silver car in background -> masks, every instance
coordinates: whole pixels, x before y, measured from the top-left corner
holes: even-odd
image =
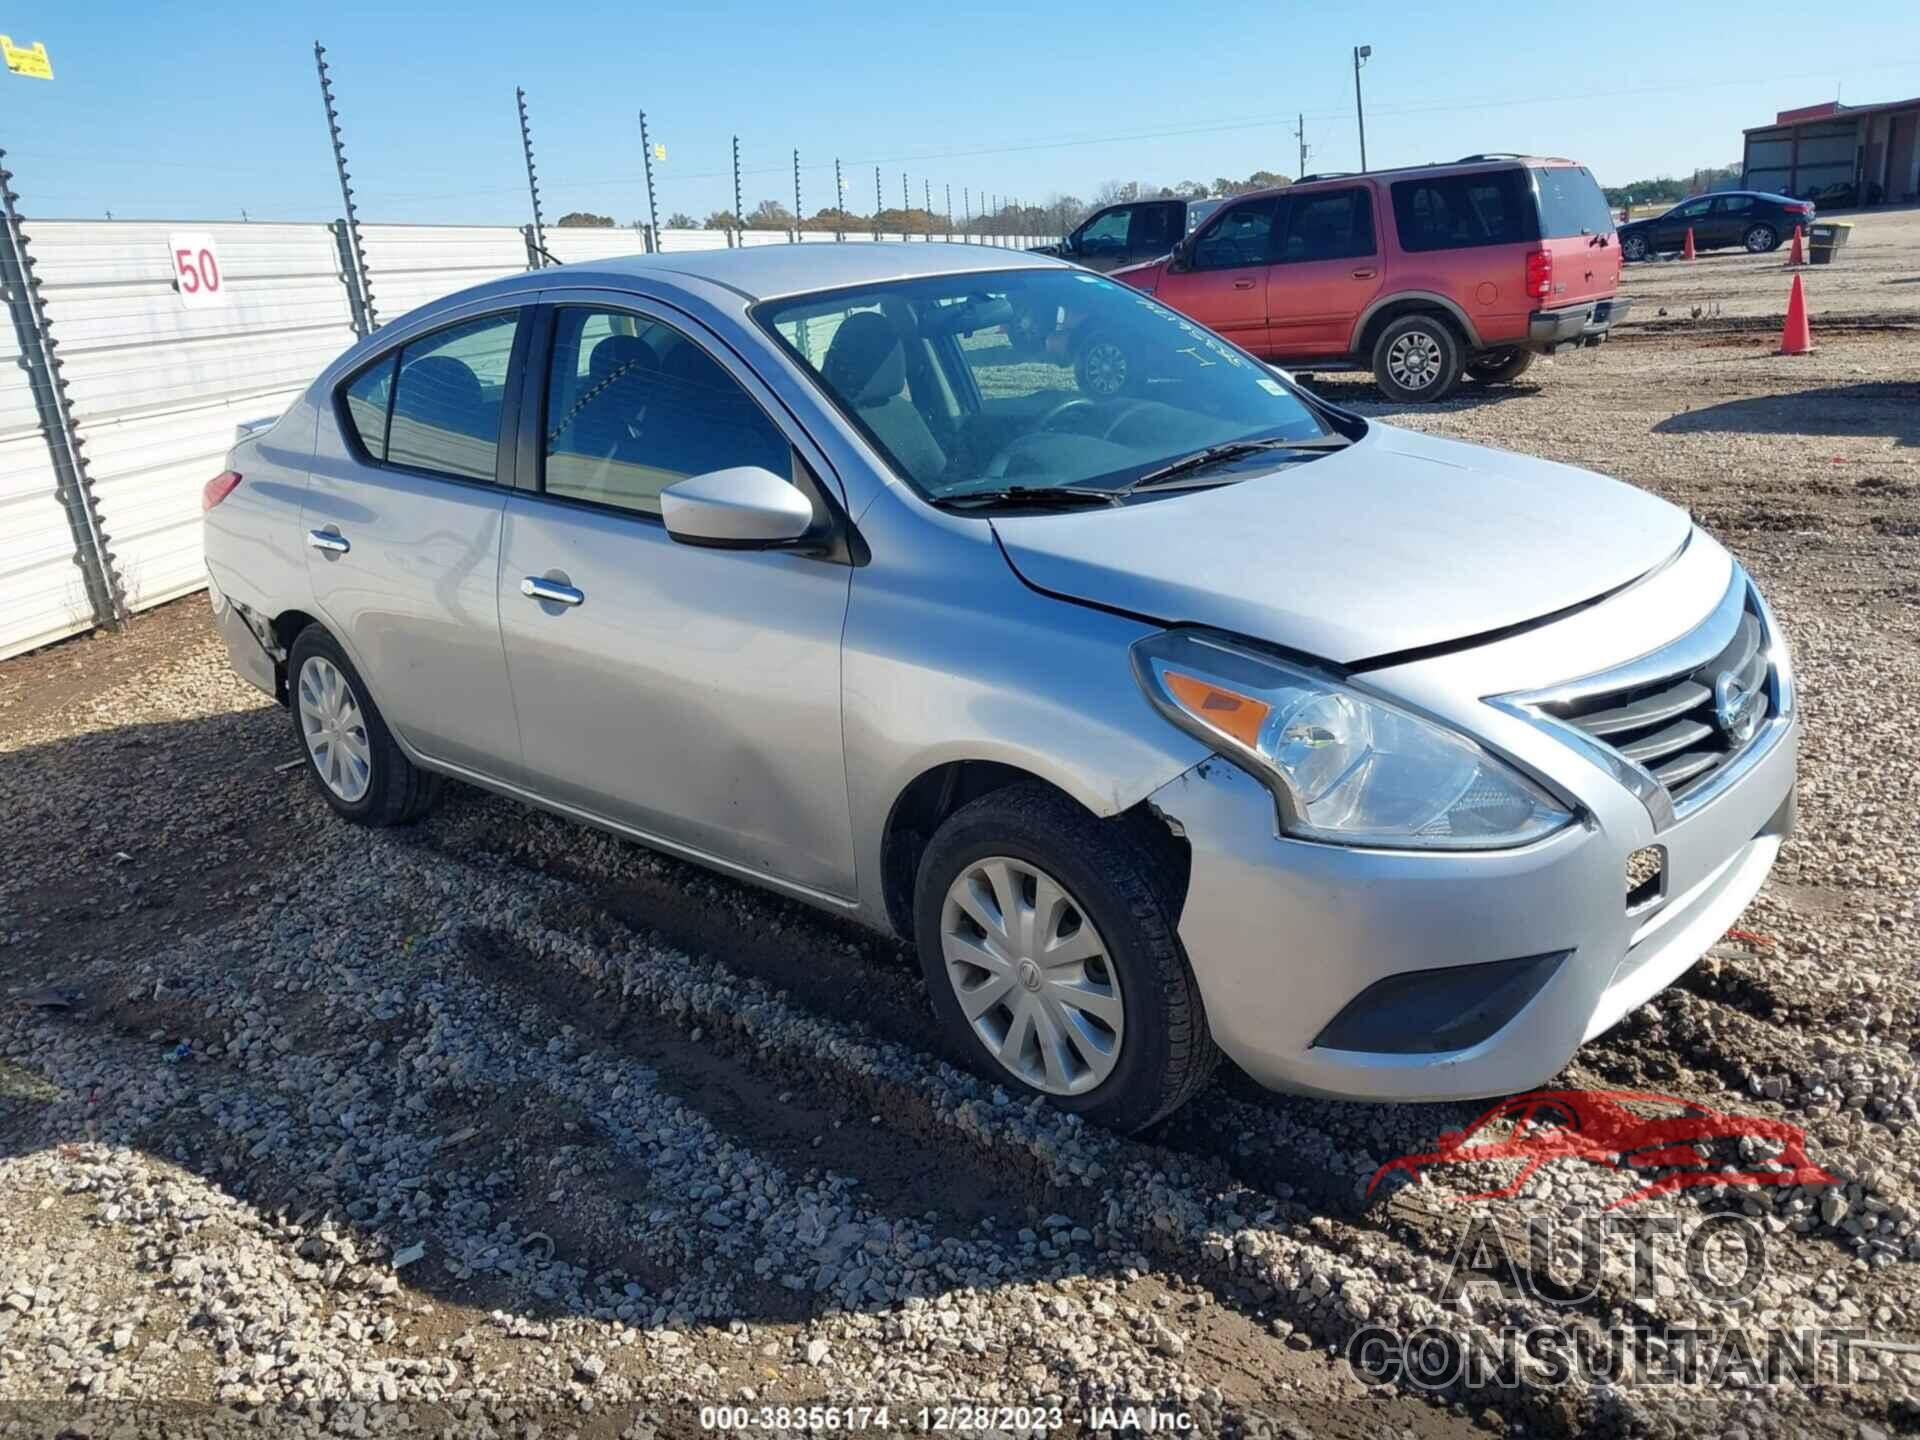
[[[1786,645],[1749,577],[1682,510],[1586,471],[1411,433],[1333,409],[1151,298],[1059,261],[973,247],[846,244],[655,256],[525,274],[458,294],[389,324],[342,356],[273,427],[243,439],[207,493],[206,546],[216,616],[240,673],[287,705],[320,795],[345,818],[374,826],[414,819],[449,775],[540,805],[899,934],[917,946],[935,1011],[995,1080],[1124,1129],[1149,1125],[1195,1093],[1222,1052],[1267,1086],[1324,1095],[1405,1100],[1489,1096],[1532,1086],[1691,965],[1755,895],[1792,823],[1797,721]],[[1094,334],[1128,349],[1140,383],[1121,397],[1082,393],[1070,358]],[[1013,344],[1015,316],[1043,327]]]

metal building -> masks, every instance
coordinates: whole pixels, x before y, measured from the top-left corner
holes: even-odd
[[[1920,98],[1853,107],[1836,101],[1779,112],[1773,124],[1745,130],[1743,188],[1805,197],[1811,193],[1828,205],[1885,203],[1920,200]],[[1852,186],[1852,200],[1841,198],[1842,190]]]

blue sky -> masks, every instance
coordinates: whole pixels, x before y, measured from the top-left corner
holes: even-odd
[[[18,43],[46,42],[58,77],[51,84],[0,74],[0,133],[27,216],[329,219],[340,210],[309,47],[327,44],[364,219],[520,223],[528,210],[512,91],[527,88],[547,218],[582,207],[628,222],[646,215],[635,113],[642,106],[669,159],[657,174],[661,215],[730,205],[730,135],[742,135],[748,206],[771,196],[792,204],[791,149],[801,149],[803,202],[810,212],[831,199],[833,156],[847,161],[850,209],[871,210],[876,160],[895,205],[904,168],[918,204],[924,177],[960,207],[962,186],[1041,202],[1056,191],[1089,197],[1105,179],[1177,180],[1297,169],[1293,115],[1304,110],[1313,170],[1357,167],[1350,46],[1375,47],[1365,73],[1368,158],[1375,168],[1495,149],[1574,155],[1608,184],[1737,159],[1743,127],[1769,121],[1777,109],[1834,97],[1860,103],[1920,94],[1920,35],[1910,0],[1859,0],[1831,9],[1794,4],[1489,4],[1419,7],[1361,20],[1350,7],[1114,1],[1106,5],[716,2],[425,5],[41,2],[0,7],[0,27]]]

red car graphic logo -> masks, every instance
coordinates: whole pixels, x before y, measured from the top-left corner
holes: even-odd
[[[1807,1158],[1802,1128],[1766,1117],[1725,1114],[1685,1099],[1649,1093],[1569,1090],[1532,1092],[1502,1100],[1462,1131],[1443,1132],[1433,1151],[1403,1156],[1380,1167],[1369,1182],[1368,1195],[1388,1176],[1399,1172],[1415,1179],[1431,1166],[1520,1161],[1519,1173],[1500,1188],[1450,1197],[1465,1202],[1514,1196],[1543,1165],[1566,1158],[1649,1176],[1649,1183],[1608,1206],[1612,1209],[1698,1185],[1806,1185],[1839,1183]],[[1772,1168],[1727,1168],[1709,1155],[1716,1142],[1736,1142],[1750,1137],[1772,1147]],[[1653,1117],[1627,1108],[1630,1103],[1667,1112]]]

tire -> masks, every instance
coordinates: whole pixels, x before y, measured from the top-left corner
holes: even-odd
[[[1468,362],[1464,370],[1468,377],[1483,384],[1505,383],[1516,379],[1527,371],[1536,358],[1534,352],[1524,349],[1502,352],[1491,352]]]
[[[399,748],[359,674],[333,636],[318,623],[304,628],[290,649],[288,664],[288,699],[294,732],[307,761],[306,771],[324,800],[343,818],[372,828],[409,823],[427,812],[439,792],[439,778],[415,766]]]
[[[1138,386],[1137,364],[1127,349],[1116,340],[1103,335],[1093,335],[1078,348],[1074,362],[1076,380],[1082,393],[1095,398],[1106,399],[1130,393]]]
[[[1651,253],[1648,241],[1644,235],[1636,233],[1624,237],[1620,242],[1623,259],[1632,262],[1645,261]]]
[[[1205,1083],[1218,1061],[1198,987],[1179,942],[1166,862],[1154,853],[1148,837],[1122,821],[1100,820],[1048,786],[1027,782],[991,793],[959,809],[937,830],[920,861],[915,888],[915,936],[935,1017],[985,1077],[1025,1096],[1035,1096],[1123,1133],[1142,1129],[1184,1105]],[[1054,913],[1046,928],[1067,960],[1042,968],[1023,954],[1021,916]],[[994,949],[980,943],[991,931],[971,916],[1004,914],[1000,895],[1008,895],[1015,912]],[[1043,1069],[1041,1038],[1051,1032],[1057,1064]],[[1073,1001],[1091,994],[1110,1024]],[[1042,900],[1045,881],[1060,891],[1059,909]],[[983,954],[1007,968],[975,966],[963,957]],[[963,986],[979,1008],[971,1021],[961,999]],[[1007,1062],[996,1052],[996,1042],[1016,1041]],[[971,910],[954,896],[973,895]]]
[[[1749,253],[1760,254],[1767,253],[1777,248],[1780,242],[1778,231],[1772,226],[1762,222],[1749,227],[1744,236],[1744,244]]]
[[[1382,329],[1373,346],[1371,363],[1376,383],[1388,399],[1400,403],[1425,403],[1443,399],[1457,387],[1463,368],[1463,345],[1452,325],[1437,314],[1422,312],[1397,318]]]

